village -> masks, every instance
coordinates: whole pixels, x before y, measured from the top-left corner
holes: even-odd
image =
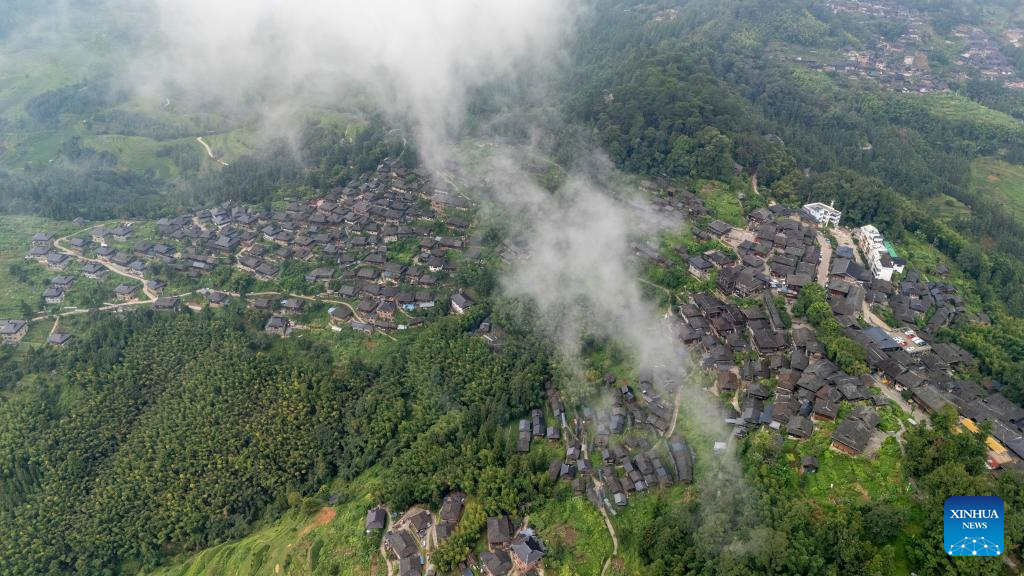
[[[691,275],[714,278],[716,291],[697,293],[678,309],[678,337],[700,355],[702,368],[714,375],[714,393],[732,400],[727,421],[740,436],[763,426],[789,438],[808,439],[817,422],[837,422],[830,447],[848,454],[871,456],[887,433],[879,429],[879,408],[892,404],[919,421],[951,405],[959,412],[962,427],[975,431],[983,421],[991,424],[988,461],[989,469],[1020,468],[1024,452],[1024,410],[998,392],[998,382],[965,380],[962,376],[975,361],[971,354],[954,344],[934,341],[941,328],[960,322],[989,322],[983,313],[969,314],[955,288],[945,277],[950,271],[940,264],[927,274],[911,268],[874,226],[866,225],[853,230],[841,227],[841,213],[830,205],[812,202],[795,211],[777,204],[751,211],[746,229],[737,229],[717,220],[695,233],[698,237],[715,238],[735,252],[723,258],[721,250],[688,256]],[[821,284],[833,316],[846,336],[866,351],[867,370],[860,375],[846,374],[828,356],[812,325],[788,318],[795,298],[809,283]]]
[[[822,57],[812,52],[795,56],[794,60],[799,64],[815,70],[874,81],[887,88],[902,93],[928,93],[949,91],[949,81],[965,81],[975,73],[986,79],[998,81],[1010,88],[1024,88],[1024,81],[1020,78],[994,38],[980,27],[961,25],[953,30],[953,37],[964,46],[952,61],[948,73],[937,73],[930,65],[926,50],[932,35],[924,14],[916,9],[905,7],[893,0],[828,0],[827,5],[834,13],[852,15],[865,21],[906,22],[905,27],[897,38],[878,37],[873,45],[860,48],[848,45],[843,49],[841,58]],[[1006,37],[1011,44],[1019,37],[1015,31],[1009,31]]]
[[[960,347],[934,339],[941,328],[961,322],[988,322],[983,314],[969,312],[941,263],[928,271],[913,269],[874,225],[846,228],[833,203],[814,202],[797,209],[774,204],[751,211],[743,228],[713,218],[699,197],[687,191],[658,191],[653,201],[658,209],[696,222],[689,233],[696,242],[713,248],[693,253],[677,245],[671,258],[648,242],[634,244],[635,262],[665,269],[684,263],[687,274],[704,287],[672,305],[665,319],[666,333],[693,357],[692,372],[703,375],[704,393],[717,397],[721,424],[732,432],[714,440],[706,452],[718,458],[737,439],[763,429],[781,440],[805,441],[826,423],[831,431],[828,448],[851,457],[872,459],[886,438],[900,439],[904,428],[950,406],[958,411],[962,428],[977,432],[985,422],[990,426],[988,465],[994,471],[1020,467],[1024,452],[1024,410],[999,394],[997,382],[964,379],[975,359]],[[78,283],[115,280],[117,285],[102,309],[123,310],[145,305],[162,312],[225,306],[233,298],[266,315],[265,332],[285,338],[303,327],[299,321],[308,305],[323,304],[331,329],[385,334],[422,325],[440,302],[456,315],[475,305],[470,294],[452,281],[458,266],[481,259],[481,249],[471,241],[470,202],[427,176],[386,163],[354,184],[309,201],[291,201],[281,210],[262,210],[230,204],[156,221],[154,240],[135,238],[139,224],[95,225],[61,239],[43,231],[34,236],[27,256],[56,274],[40,297],[56,307]],[[536,443],[557,446],[562,455],[550,461],[548,480],[566,484],[600,511],[614,537],[611,518],[645,492],[693,482],[697,451],[677,426],[683,387],[657,367],[641,367],[633,381],[608,374],[602,379],[607,401],[601,408],[566,407],[555,385],[547,384],[547,401],[517,423],[515,449],[526,454]],[[456,491],[447,495],[437,513],[421,505],[402,512],[376,506],[368,510],[364,528],[369,538],[377,538],[392,575],[432,574],[431,554],[453,534],[462,518],[468,495]],[[464,560],[461,573],[493,576],[542,574],[546,545],[526,518],[499,516],[486,519],[486,547]],[[791,312],[802,289],[820,285],[829,309],[844,335],[866,350],[867,371],[852,375],[828,358],[826,346],[813,326]],[[254,280],[256,287],[273,286],[287,273],[300,274],[306,289],[249,292],[204,288],[171,294],[169,287],[184,278],[199,280],[225,266]],[[31,319],[0,321],[5,343],[16,344],[28,330]],[[504,333],[488,319],[470,335],[483,338],[500,354]],[[816,473],[818,458],[810,454],[794,464],[802,475]],[[507,261],[528,257],[507,241],[498,252]],[[48,342],[59,347],[74,339],[54,326]],[[888,428],[884,424],[893,409],[907,417]]]
[[[469,202],[448,185],[423,172],[408,171],[387,159],[376,171],[347,186],[308,201],[291,200],[280,209],[269,210],[229,203],[155,221],[148,238],[139,238],[140,224],[128,222],[115,226],[99,224],[61,239],[48,232],[35,233],[27,258],[56,273],[40,296],[43,303],[60,311],[53,316],[85,313],[85,307],[61,307],[77,281],[109,282],[111,276],[118,280],[100,310],[121,310],[141,305],[166,312],[224,306],[232,299],[244,299],[246,307],[269,314],[264,331],[285,338],[304,326],[298,321],[307,306],[322,303],[329,306],[324,313],[332,330],[350,329],[368,334],[410,329],[422,325],[441,298],[458,314],[474,304],[470,296],[451,283],[458,266],[481,259],[481,249],[469,244]],[[205,276],[228,267],[248,275],[260,289],[248,293],[208,287],[170,293],[170,285],[201,284]],[[3,323],[5,343],[16,343],[27,333],[28,321],[14,320]],[[74,336],[54,331],[49,343],[61,346]],[[291,290],[281,289],[287,274]]]
[[[718,241],[723,248],[692,255],[677,247],[692,277],[713,282],[713,290],[694,293],[667,318],[670,334],[691,352],[696,366],[712,384],[705,391],[720,398],[720,419],[733,433],[715,440],[708,453],[721,458],[734,440],[763,429],[781,440],[807,441],[823,423],[831,429],[828,448],[851,458],[873,458],[887,437],[900,442],[905,425],[923,421],[950,405],[959,412],[961,429],[977,432],[985,421],[990,425],[988,464],[993,473],[1021,467],[1024,456],[1024,411],[997,392],[997,383],[965,380],[960,376],[975,360],[962,347],[932,340],[940,328],[959,322],[988,322],[984,314],[969,314],[941,264],[926,274],[911,268],[875,227],[843,228],[841,211],[819,201],[795,210],[776,204],[750,212],[745,229],[711,219],[700,198],[683,191],[672,198],[655,200],[662,210],[683,213],[693,221],[709,221],[692,232],[697,240]],[[641,369],[634,383],[606,374],[603,383],[611,398],[603,410],[566,408],[554,386],[547,386],[547,403],[517,423],[516,448],[526,454],[536,442],[560,445],[565,454],[551,461],[548,480],[568,484],[608,519],[645,492],[693,482],[696,451],[676,428],[680,399],[662,398],[660,390],[683,390],[657,369]],[[438,516],[417,506],[400,516],[376,508],[369,511],[366,530],[385,530],[382,552],[400,566],[399,575],[431,573],[430,550],[452,530],[452,510],[466,495],[456,492],[448,496]],[[487,518],[487,551],[468,556],[459,573],[498,576],[536,573],[545,553],[544,543],[526,523],[519,527],[508,517]],[[790,311],[800,290],[813,283],[823,287],[830,310],[847,336],[867,351],[867,373],[849,375],[830,359],[811,325],[791,318]],[[636,244],[636,258],[660,267],[674,263],[645,243]],[[794,463],[799,474],[815,474],[819,458],[809,454]],[[883,429],[890,409],[906,416],[893,427]],[[507,246],[506,257],[526,257]],[[896,320],[890,325],[880,315]]]

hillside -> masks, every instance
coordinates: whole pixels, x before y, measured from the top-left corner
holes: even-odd
[[[163,33],[154,8],[116,0],[72,0],[58,12],[8,1],[0,24],[0,574],[169,576],[465,574],[646,576],[772,574],[1016,574],[1024,564],[1024,60],[1023,11],[1015,0],[584,0],[559,3],[566,14],[546,12],[543,3],[456,2],[432,23],[367,10],[366,27],[381,37],[360,53],[381,66],[367,71],[325,58],[319,39],[286,37],[296,22],[310,35],[339,14],[323,5],[284,19],[285,3],[263,3],[224,21],[222,8],[180,7],[205,16],[196,36],[221,27],[212,44],[259,40],[243,63],[294,64],[285,74],[265,76],[234,103],[169,82],[157,89],[139,82],[137,54]],[[1005,539],[997,558],[953,558],[942,538],[943,506],[948,496],[997,495],[1006,502]],[[457,40],[436,35],[392,69],[393,52],[442,23],[506,18],[499,32],[461,31],[495,61],[474,59]],[[505,60],[497,47],[520,49],[519,26],[542,30],[564,15],[543,63]]]

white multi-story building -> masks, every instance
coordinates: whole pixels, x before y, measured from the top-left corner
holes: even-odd
[[[818,225],[827,226],[827,225],[838,226],[842,212],[834,208],[834,202],[828,205],[820,202],[816,202],[803,205],[803,210],[805,214],[815,221]]]
[[[867,259],[873,277],[887,281],[891,281],[893,274],[904,270],[903,261],[895,256],[886,245],[885,240],[876,227],[872,225],[867,225],[857,229],[857,238],[859,247]]]

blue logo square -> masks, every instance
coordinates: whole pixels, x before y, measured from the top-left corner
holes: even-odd
[[[958,496],[949,498],[945,501],[944,538],[944,549],[948,556],[997,556],[1002,554],[1004,549],[1004,503],[1000,498],[991,496],[975,497]]]

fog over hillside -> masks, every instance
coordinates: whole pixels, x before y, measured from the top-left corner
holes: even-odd
[[[570,30],[576,6],[568,0],[527,0],[520,2],[453,0],[425,3],[411,0],[383,3],[312,1],[299,5],[281,0],[218,3],[160,0],[155,5],[155,32],[129,73],[144,93],[159,99],[171,85],[259,115],[268,129],[285,133],[291,128],[292,114],[310,106],[333,104],[360,93],[368,93],[380,108],[415,125],[422,154],[436,162],[460,123],[468,91],[526,65],[533,69],[549,63]]]

